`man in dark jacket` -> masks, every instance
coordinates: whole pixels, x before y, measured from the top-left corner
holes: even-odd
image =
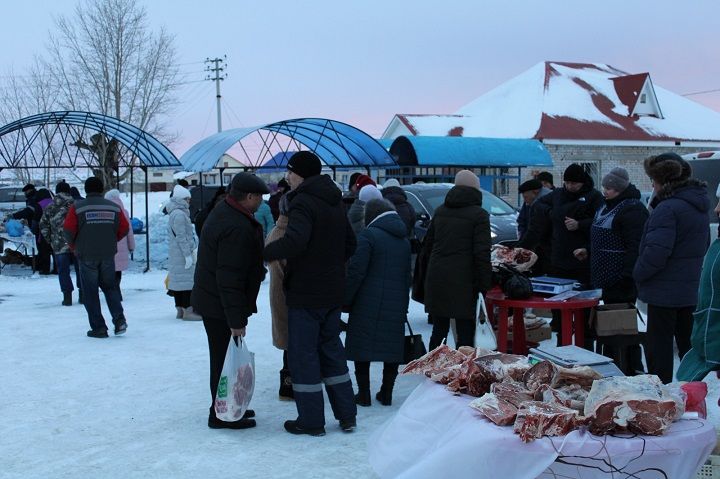
[[[228,422],[218,419],[215,412],[214,403],[230,337],[244,337],[249,316],[257,312],[256,299],[265,274],[262,258],[264,239],[261,225],[255,220],[254,215],[262,201],[262,195],[269,192],[265,183],[253,174],[239,173],[233,177],[229,194],[215,206],[205,222],[200,240],[191,299],[194,311],[200,314],[207,334],[210,360],[210,388],[212,401],[207,426],[216,429],[220,428],[241,429],[255,427],[254,412],[249,409],[239,421]]]
[[[283,237],[265,246],[264,257],[267,261],[286,259],[287,265],[284,280],[288,310],[288,355],[298,419],[285,422],[284,427],[289,433],[320,436],[325,434],[324,402],[322,388],[324,382],[335,417],[344,431],[351,432],[356,426],[356,408],[343,345],[340,339],[340,316],[345,290],[345,263],[352,255],[356,246],[355,236],[346,218],[341,193],[328,175],[321,175],[321,163],[316,155],[306,150],[295,154],[289,159],[287,179],[292,189],[288,196],[289,206],[287,231]]]
[[[423,255],[429,255],[425,284],[425,311],[433,317],[433,328],[429,348],[434,349],[447,337],[451,318],[455,318],[457,329],[457,346],[474,346],[474,340],[478,294],[483,294],[491,287],[491,275],[490,250],[491,244],[489,214],[482,207],[482,196],[478,177],[469,170],[462,170],[456,174],[455,185],[447,194],[443,205],[437,208],[423,243]]]
[[[122,210],[117,204],[102,197],[104,185],[98,177],[89,177],[85,182],[86,198],[75,202],[69,209],[64,222],[65,237],[71,249],[75,251],[79,264],[83,297],[83,303],[88,315],[91,330],[87,332],[87,336],[95,338],[108,338],[107,327],[101,311],[98,288],[102,289],[115,326],[114,335],[126,333],[127,325],[121,301],[121,294],[116,280],[114,258],[117,251],[117,242],[128,234],[129,224]]]
[[[417,220],[416,213],[412,205],[408,202],[406,193],[400,186],[398,180],[391,178],[386,181],[381,192],[383,197],[392,203],[397,213],[400,217],[405,225],[407,230],[407,238],[411,240],[414,236],[414,228]]]
[[[646,344],[646,356],[649,373],[658,375],[665,384],[673,381],[673,337],[676,341],[680,358],[690,349],[690,339],[693,323],[692,314],[697,303],[700,275],[704,256],[710,240],[708,214],[710,207],[705,184],[691,177],[691,166],[675,153],[665,153],[645,160],[645,171],[652,180],[655,194],[652,204],[653,209],[648,220],[640,243],[639,254],[633,274],[638,290],[638,297],[648,304]]]
[[[521,240],[526,235],[529,225],[531,216],[530,212],[533,204],[540,198],[550,193],[552,191],[544,187],[540,181],[536,179],[532,179],[523,183],[519,186],[518,191],[523,197],[523,204],[517,218],[518,239]]]

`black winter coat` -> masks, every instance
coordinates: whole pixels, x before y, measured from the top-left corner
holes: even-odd
[[[204,317],[224,319],[231,328],[242,328],[247,325],[249,316],[257,312],[256,301],[260,286],[266,271],[262,262],[263,240],[262,227],[253,217],[231,205],[229,198],[218,203],[205,221],[200,239],[191,300],[194,310]]]
[[[656,197],[653,209],[646,223],[639,249],[639,254],[633,274],[638,290],[638,298],[651,305],[670,308],[678,308],[696,305],[703,260],[710,241],[708,212],[711,207],[704,184],[693,179],[674,185],[667,185]]]
[[[589,276],[590,265],[588,261],[580,261],[572,254],[577,248],[588,248],[590,227],[595,214],[605,203],[602,194],[594,189],[594,181],[586,174],[586,181],[580,191],[573,193],[564,188],[556,188],[549,194],[540,198],[536,203],[538,207],[538,212],[545,212],[546,220],[552,230],[551,251],[550,257],[552,268],[568,271],[585,271],[581,276]],[[569,231],[565,225],[565,217],[574,219],[579,222],[579,228],[574,231]],[[534,226],[531,220],[530,229]]]
[[[407,196],[404,190],[400,187],[396,186],[382,188],[382,196],[394,205],[397,212],[406,227],[407,232],[406,237],[410,238],[414,237],[414,227],[417,219],[416,217],[416,213],[413,207],[407,200]]]
[[[649,213],[644,204],[640,201],[641,193],[634,185],[630,184],[622,193],[612,200],[605,200],[605,205],[597,213],[604,214],[610,212],[625,200],[635,200],[620,207],[612,223],[612,232],[618,236],[622,243],[622,253],[614,256],[608,256],[608,260],[617,260],[621,255],[622,261],[620,276],[616,284],[602,286],[605,289],[614,289],[618,290],[629,289],[635,289],[632,280],[633,270],[638,257],[639,245]],[[596,246],[594,242],[595,238],[591,234],[592,240],[590,246],[589,253],[594,262],[597,258]],[[594,287],[602,287],[599,285],[593,284]]]
[[[482,207],[482,193],[478,190],[465,186],[455,186],[448,192],[443,205],[437,208],[423,243],[423,252],[429,255],[425,284],[425,311],[432,315],[460,320],[475,320],[478,293],[487,291],[491,285],[490,249],[491,245],[489,214]]]
[[[267,245],[264,251],[264,257],[267,261],[287,259],[284,282],[287,307],[312,309],[341,307],[344,299],[345,289],[345,263],[354,253],[356,246],[355,236],[347,220],[342,202],[341,192],[328,175],[318,175],[307,178],[295,190],[288,193],[289,208],[287,232],[283,237]]]
[[[404,325],[407,315],[409,299],[408,293],[410,273],[410,246],[403,221],[396,212],[388,212],[379,216],[359,233],[357,249],[350,262],[348,270],[345,300],[345,305],[350,307],[350,312],[345,346],[348,360],[361,361],[378,361],[399,363],[403,361],[404,337]]]

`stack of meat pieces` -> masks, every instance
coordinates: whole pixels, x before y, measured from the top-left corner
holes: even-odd
[[[513,425],[514,430],[525,443],[541,437],[564,435],[580,426],[587,426],[592,433],[599,435],[625,431],[649,435],[660,435],[684,412],[684,399],[663,386],[657,376],[613,377],[602,379],[599,373],[588,367],[564,368],[546,360],[531,366],[526,357],[467,347],[455,351],[444,344],[420,358],[410,363],[403,370],[403,374],[423,374],[457,394],[464,393],[478,397],[468,405],[499,426]]]

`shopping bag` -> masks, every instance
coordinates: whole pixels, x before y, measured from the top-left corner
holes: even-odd
[[[232,337],[229,343],[225,358],[221,375],[218,386],[214,404],[215,411],[217,418],[223,421],[231,422],[240,420],[248,408],[254,391],[255,382],[254,363],[254,353],[249,351],[246,339],[239,337]]]
[[[406,364],[425,355],[427,351],[420,334],[414,334],[409,323],[406,318],[406,323],[410,334],[405,336],[404,341],[404,351],[402,364]]]
[[[497,346],[497,342],[494,332],[490,323],[486,307],[483,296],[479,295],[476,319],[475,344],[475,348],[482,348],[490,350],[496,350]]]

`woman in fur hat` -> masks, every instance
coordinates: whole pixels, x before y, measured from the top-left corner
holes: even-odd
[[[655,195],[652,204],[653,209],[646,224],[633,274],[638,290],[638,298],[648,304],[646,346],[646,356],[649,374],[657,374],[665,384],[673,381],[673,338],[676,342],[681,359],[689,351],[693,320],[691,315],[695,309],[703,259],[709,243],[709,214],[710,206],[705,184],[691,177],[691,165],[675,153],[664,153],[645,160],[644,167],[652,181]]]

